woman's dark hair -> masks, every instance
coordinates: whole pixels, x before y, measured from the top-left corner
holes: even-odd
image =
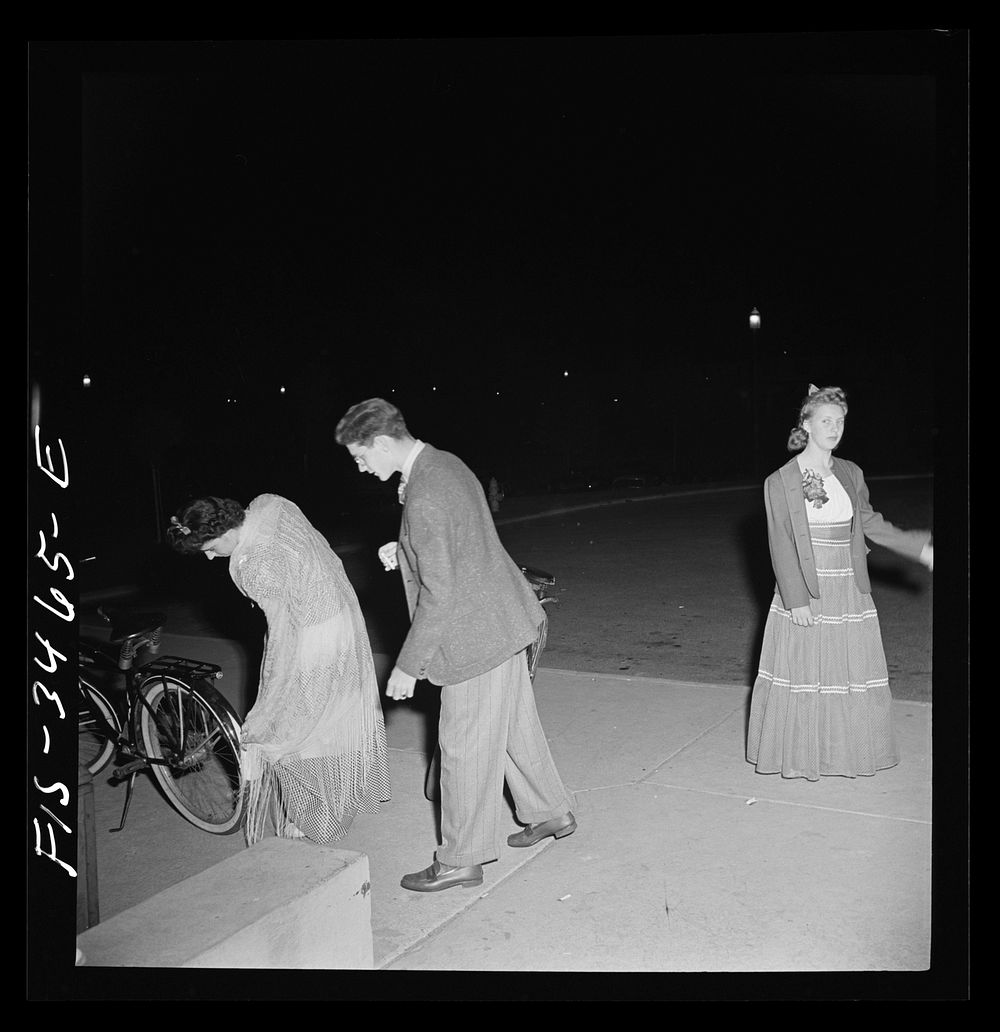
[[[809,419],[818,407],[827,404],[837,405],[847,414],[848,409],[845,392],[841,388],[832,386],[821,388],[811,388],[811,392],[803,399],[800,407],[799,422],[797,426],[791,430],[787,443],[788,451],[795,452],[803,450],[808,443],[809,436],[802,424]]]
[[[200,552],[204,544],[221,536],[229,530],[241,525],[245,517],[245,510],[241,504],[231,499],[209,496],[190,501],[176,513],[167,529],[167,539],[173,548],[179,552],[188,554]]]
[[[396,406],[381,398],[372,398],[352,406],[339,422],[335,432],[335,441],[341,445],[358,444],[368,448],[376,435],[385,435],[398,440],[410,436],[402,414]]]

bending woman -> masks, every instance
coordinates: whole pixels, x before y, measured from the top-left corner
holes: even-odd
[[[900,530],[872,508],[862,471],[855,463],[832,456],[844,433],[847,404],[842,389],[812,387],[800,410],[799,425],[791,432],[787,449],[801,453],[766,478],[765,501],[770,551],[777,585],[765,627],[758,674],[753,689],[746,756],[759,772],[816,780],[825,775],[860,776],[895,765],[899,759],[892,725],[887,667],[867,567],[865,538],[933,567],[931,532]]]
[[[262,838],[269,815],[279,835],[330,843],[346,834],[357,811],[373,813],[391,797],[385,731],[371,651],[357,597],[336,554],[293,502],[267,493],[253,500],[246,509],[231,499],[207,497],[190,502],[173,517],[167,536],[178,552],[229,558],[229,572],[236,586],[263,609],[268,625],[257,700],[244,721],[242,742],[248,804],[246,835],[248,846]]]

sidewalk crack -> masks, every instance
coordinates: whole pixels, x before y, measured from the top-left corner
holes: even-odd
[[[642,777],[637,779],[634,783],[641,784],[648,781],[665,765],[730,719],[734,714],[744,709],[744,703],[742,702],[717,721],[704,729],[698,734],[672,752]]]

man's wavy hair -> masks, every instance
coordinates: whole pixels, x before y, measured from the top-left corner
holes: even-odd
[[[379,398],[372,398],[352,406],[338,423],[335,433],[335,441],[344,447],[353,444],[369,447],[376,436],[385,435],[398,440],[410,436],[403,416],[399,409],[386,400]]]
[[[243,524],[246,512],[240,503],[231,499],[208,496],[190,501],[178,510],[167,529],[167,540],[174,549],[183,554],[194,554],[200,552],[204,544],[221,536],[230,530]]]
[[[808,443],[809,436],[802,424],[811,417],[818,407],[827,404],[839,406],[846,416],[848,409],[845,392],[841,388],[832,386],[821,388],[816,388],[811,385],[810,391],[800,405],[799,424],[791,430],[787,443],[787,451],[794,452],[803,450]]]

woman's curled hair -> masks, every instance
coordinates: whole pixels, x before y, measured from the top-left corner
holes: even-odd
[[[798,425],[791,430],[787,443],[787,449],[791,452],[797,452],[803,450],[808,443],[810,437],[802,425],[820,406],[828,404],[839,406],[846,416],[848,409],[845,392],[841,388],[832,386],[821,388],[812,388],[801,404]]]
[[[240,503],[231,499],[207,496],[189,502],[178,511],[167,528],[167,539],[174,549],[182,553],[193,553],[200,552],[204,544],[221,536],[229,530],[242,525],[246,512]]]

